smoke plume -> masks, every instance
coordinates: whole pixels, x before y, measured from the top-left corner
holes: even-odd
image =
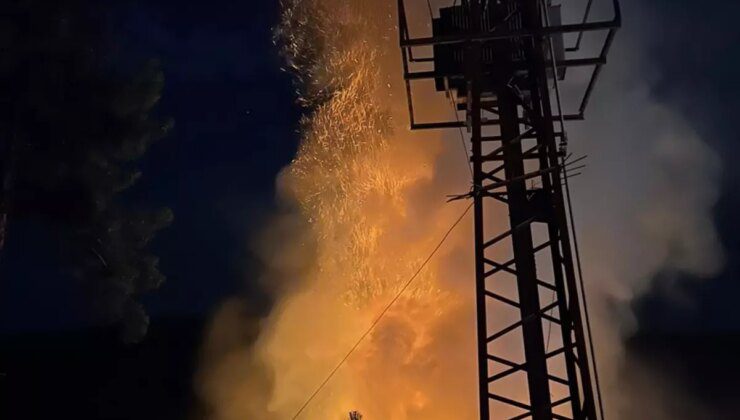
[[[253,243],[266,268],[259,280],[275,300],[271,312],[263,317],[249,312],[239,300],[228,302],[214,318],[204,349],[204,359],[197,386],[214,419],[290,419],[428,254],[464,208],[464,204],[444,204],[445,194],[468,191],[469,176],[456,134],[409,133],[397,41],[395,1],[294,0],[286,2],[276,37],[307,113],[301,124],[302,143],[295,159],[276,180],[281,212]],[[721,263],[709,211],[717,193],[712,187],[717,171],[717,158],[679,117],[650,96],[649,62],[642,54],[640,32],[626,28],[599,89],[587,123],[570,127],[574,154],[589,153],[587,176],[575,181],[576,203],[599,358],[610,418],[642,418],[629,408],[636,401],[621,398],[626,381],[617,373],[626,363],[620,342],[631,326],[630,300],[645,290],[655,272],[667,267],[703,274],[714,271]],[[344,419],[354,409],[371,419],[474,419],[477,414],[471,223],[467,218],[409,290],[301,415],[307,419]],[[421,114],[453,116],[443,96],[419,99]],[[427,22],[426,4],[417,3],[409,14]],[[506,213],[492,216],[499,229],[506,223]],[[629,4],[632,14],[639,18],[638,4]]]
[[[657,100],[652,91],[659,77],[653,59],[649,54],[652,38],[650,17],[640,1],[622,1],[624,25],[610,54],[605,76],[601,79],[584,123],[570,125],[572,153],[589,155],[585,176],[574,179],[576,222],[579,228],[587,287],[591,300],[597,356],[602,372],[607,410],[613,417],[635,419],[687,419],[706,418],[707,413],[662,373],[627,357],[622,343],[637,327],[630,307],[633,300],[648,290],[654,278],[662,271],[680,271],[701,278],[715,274],[722,266],[722,251],[712,217],[712,209],[719,195],[720,160],[678,111]],[[596,8],[596,17],[607,18],[612,14],[608,1]],[[676,295],[685,304],[690,304],[690,298]],[[649,404],[652,410],[642,410]]]

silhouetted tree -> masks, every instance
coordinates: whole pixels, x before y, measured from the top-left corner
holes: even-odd
[[[0,142],[1,151],[0,232],[15,218],[32,218],[51,223],[60,233],[69,266],[92,294],[95,306],[109,321],[122,322],[125,340],[137,340],[145,335],[148,319],[136,297],[159,286],[164,279],[158,268],[158,259],[147,250],[147,244],[156,232],[170,223],[173,214],[167,209],[150,212],[132,211],[121,203],[120,194],[132,186],[141,175],[136,164],[152,143],[164,136],[172,124],[152,117],[152,109],[159,101],[164,76],[155,61],[136,71],[120,70],[106,32],[105,2],[93,0],[12,0],[4,3],[0,12]]]

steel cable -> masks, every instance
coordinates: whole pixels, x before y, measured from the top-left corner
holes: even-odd
[[[588,336],[588,343],[592,358],[592,365],[594,372],[594,378],[596,386],[599,410],[602,420],[605,419],[600,383],[594,348],[592,332],[585,289],[585,285],[575,224],[575,220],[572,207],[572,202],[567,172],[565,165],[564,158],[561,157],[564,177],[564,183],[568,208],[568,212],[571,228],[571,234],[573,237],[573,246],[576,258],[576,262],[581,293],[581,298],[583,302],[584,315]],[[554,84],[561,128],[562,140],[567,146],[567,135],[565,129],[565,125],[559,85],[557,77],[557,64],[552,36],[550,34],[548,37]],[[545,1],[541,0],[547,26],[550,26],[549,12]]]
[[[341,360],[332,370],[323,381],[308,398],[292,418],[294,420],[298,418],[313,400],[326,385],[366,338],[375,328],[391,308],[395,304],[433,258],[443,245],[454,230],[462,221],[474,204],[471,202],[460,216],[448,230],[430,254],[408,280],[394,297],[384,308]]]

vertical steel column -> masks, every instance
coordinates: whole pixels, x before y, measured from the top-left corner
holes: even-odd
[[[480,44],[474,42],[467,45],[465,63],[468,82],[469,118],[471,129],[471,145],[472,149],[474,196],[474,227],[477,329],[479,397],[479,412],[481,420],[490,420],[488,377],[488,334],[487,327],[485,257],[484,238],[484,206],[481,187],[484,180],[482,154],[481,88],[481,74],[480,63],[481,53]],[[472,0],[469,5],[470,9],[470,28],[471,34],[479,32],[480,24],[480,7],[479,0]]]
[[[522,330],[531,409],[533,420],[552,420],[552,414],[547,365],[545,355],[545,348],[534,249],[531,226],[527,221],[534,213],[533,205],[527,196],[526,182],[523,178],[525,171],[521,142],[511,143],[520,134],[518,112],[518,107],[510,88],[504,84],[500,84],[497,91],[501,124],[501,132],[506,180],[520,179],[508,183],[506,188],[509,208],[510,225],[512,229],[512,241],[517,277],[517,283],[522,324]]]
[[[553,245],[550,248],[556,297],[560,321],[560,334],[564,351],[564,359],[571,401],[570,402],[573,418],[577,420],[596,418],[589,416],[584,417],[579,382],[576,363],[575,350],[577,345],[573,339],[574,325],[571,306],[564,277],[564,268],[573,263],[560,252],[563,245],[563,239],[567,239],[568,225],[563,225],[558,213],[562,210],[562,198],[555,197],[561,188],[562,180],[559,169],[542,178],[543,189],[548,195],[548,202],[552,206],[547,217],[548,236]],[[541,151],[539,162],[541,168],[556,167],[560,164],[558,151],[553,128],[553,121],[549,95],[543,50],[548,51],[545,38],[536,36],[526,49],[529,67],[527,82],[531,94],[532,118],[538,132],[537,143]],[[541,17],[538,12],[537,0],[533,0],[525,11],[525,16],[529,17],[528,24],[537,28],[541,27]],[[588,402],[591,393],[587,381],[583,396]],[[558,69],[552,69],[554,78]],[[544,92],[542,86],[544,82]]]
[[[596,410],[591,375],[589,356],[586,346],[587,340],[583,326],[580,302],[568,227],[568,223],[561,181],[560,170],[553,172],[553,189],[552,198],[554,222],[557,226],[562,253],[562,264],[565,274],[565,285],[568,292],[568,305],[567,319],[571,322],[574,335],[583,394],[582,406],[574,414],[574,418],[596,419]],[[532,37],[531,50],[528,54],[531,67],[529,75],[532,81],[532,88],[534,113],[540,118],[538,124],[541,129],[541,137],[538,141],[546,143],[548,152],[549,166],[556,167],[560,165],[554,133],[552,112],[546,66],[546,53],[547,49],[546,38],[540,35]],[[527,25],[533,32],[544,27],[539,0],[526,0],[524,14]],[[576,381],[577,377],[573,376],[570,381]],[[567,353],[572,354],[572,349],[568,349]],[[555,271],[561,268],[554,266]]]

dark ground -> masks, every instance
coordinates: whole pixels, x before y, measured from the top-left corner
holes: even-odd
[[[148,339],[138,345],[126,345],[121,342],[115,329],[96,329],[62,333],[17,335],[0,339],[0,372],[6,374],[0,380],[0,418],[11,420],[60,418],[79,419],[181,419],[198,417],[192,382],[197,359],[203,324],[200,320],[161,320],[152,326]]]
[[[6,373],[0,380],[0,419],[24,420],[57,418],[61,412],[64,418],[84,420],[91,419],[127,420],[198,419],[204,416],[194,391],[193,380],[204,321],[192,319],[154,321],[148,340],[138,345],[123,345],[114,330],[99,329],[63,333],[18,335],[0,339],[0,372]],[[740,341],[740,335],[656,335],[635,336],[628,344],[631,357],[637,358],[646,369],[662,372],[671,383],[687,390],[703,404],[714,408],[723,419],[736,419],[737,398],[740,393]],[[649,401],[649,395],[640,395],[640,401]]]

